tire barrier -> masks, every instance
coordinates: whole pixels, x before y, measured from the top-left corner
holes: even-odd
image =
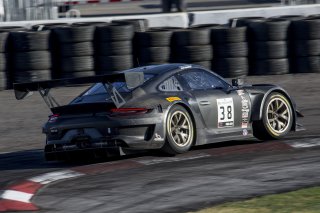
[[[56,65],[52,67],[53,73],[52,73],[54,78],[69,78],[76,77],[84,75],[89,76],[95,75],[94,66],[94,56],[93,43],[95,27],[96,26],[83,23],[79,24],[76,24],[69,26],[56,27],[51,30],[52,34],[52,42],[54,46],[52,50],[53,54],[52,62]]]
[[[320,16],[313,16],[305,19],[301,19],[293,20],[291,23],[290,33],[292,36],[291,42],[290,49],[292,53],[291,58],[291,72],[296,73],[304,73],[308,72],[319,73],[320,71],[320,27]]]
[[[247,58],[248,54],[247,31],[247,27],[219,27],[211,30],[211,42],[213,46],[213,50],[214,54],[212,65],[213,70],[219,74],[224,77],[236,77],[243,76],[248,74],[248,60]]]
[[[147,20],[142,19],[130,20],[116,20],[111,23],[99,22],[80,22],[71,24],[61,23],[38,24],[31,27],[31,31],[21,27],[0,27],[0,89],[11,88],[13,82],[24,82],[42,80],[47,80],[53,78],[68,78],[88,76],[120,71],[138,66],[168,63],[189,63],[198,64],[214,71],[225,77],[237,77],[249,74],[254,75],[268,75],[292,73],[320,72],[320,15],[313,15],[308,17],[298,16],[278,16],[269,18],[259,17],[242,17],[230,19],[228,26],[224,26],[216,24],[208,24],[193,26],[187,29],[171,27],[149,29]]]
[[[7,58],[6,60],[7,54],[7,42],[9,33],[7,32],[0,32],[0,90],[3,90],[7,88],[7,65],[6,67]]]
[[[45,31],[49,32],[49,50],[51,54],[51,77],[54,79],[61,78],[60,57],[59,55],[61,51],[60,50],[60,44],[58,39],[53,30],[56,28],[68,27],[70,25],[66,23],[47,23],[45,24],[41,24],[33,25],[30,30],[37,31]]]
[[[171,58],[171,48],[170,48],[173,31],[171,31],[164,29],[150,29],[149,31],[143,32],[136,32],[135,37],[135,46],[139,47],[135,53],[136,64],[137,66],[142,65],[151,65],[158,64],[169,63]]]
[[[111,72],[121,71],[127,69],[133,68],[133,45],[132,43],[134,35],[134,24],[118,23],[112,23],[112,24],[96,26],[95,33],[94,41],[95,53],[95,69],[97,74],[105,74]]]
[[[252,75],[267,75],[284,74],[289,73],[288,46],[289,36],[289,32],[290,20],[282,18],[274,18],[270,19],[267,19],[263,21],[248,21],[248,30],[250,41],[249,47],[250,73]]]
[[[0,90],[6,89],[10,89],[12,88],[13,76],[13,70],[11,66],[11,60],[12,62],[10,55],[12,55],[12,49],[9,45],[13,43],[11,42],[10,41],[10,35],[9,37],[10,32],[23,31],[27,30],[26,29],[26,28],[14,26],[6,26],[4,27],[0,27]]]
[[[203,26],[199,26],[196,28],[188,29],[184,29],[173,31],[171,47],[172,51],[172,61],[180,63],[189,63],[201,65],[211,70],[211,63],[213,55],[212,47],[210,43],[210,27]]]
[[[49,31],[17,31],[15,32],[10,32],[9,36],[10,40],[10,47],[11,51],[10,55],[12,64],[10,66],[12,70],[13,76],[13,82],[25,82],[47,80],[51,80],[51,58],[49,50]]]

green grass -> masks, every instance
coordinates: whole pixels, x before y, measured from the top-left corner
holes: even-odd
[[[320,213],[320,187],[316,187],[310,188],[287,193],[273,195],[269,195],[265,196],[244,201],[237,202],[227,203],[210,208],[199,211],[196,213]]]

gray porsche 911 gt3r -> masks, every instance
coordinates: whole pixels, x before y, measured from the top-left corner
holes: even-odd
[[[53,113],[42,129],[46,136],[45,153],[47,160],[54,160],[62,154],[83,150],[101,151],[110,149],[131,150],[160,149],[169,154],[185,153],[193,146],[255,136],[260,140],[277,139],[283,137],[290,131],[295,131],[298,113],[293,101],[285,90],[278,86],[268,84],[258,85],[242,85],[235,79],[231,85],[225,80],[213,72],[196,65],[176,64],[161,65],[141,67],[124,71],[120,73],[98,76],[17,84],[14,85],[16,99],[23,99],[32,91],[39,91]],[[51,88],[84,83],[95,83],[67,105],[59,106],[49,92]]]

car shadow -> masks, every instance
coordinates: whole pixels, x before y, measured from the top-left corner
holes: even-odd
[[[33,169],[62,168],[69,168],[77,166],[87,165],[99,163],[118,161],[126,159],[134,159],[140,157],[169,157],[174,155],[168,155],[156,150],[133,153],[123,156],[101,157],[96,157],[92,155],[86,155],[78,156],[72,159],[70,158],[63,161],[55,161],[47,162],[44,157],[43,150],[36,149],[30,150],[19,151],[7,153],[0,153],[0,171],[7,170],[22,170]],[[213,144],[197,146],[192,148],[190,152],[197,150],[202,150],[215,149],[232,146],[239,145],[245,145],[249,144],[260,143],[256,140],[241,140],[237,141],[222,142]]]

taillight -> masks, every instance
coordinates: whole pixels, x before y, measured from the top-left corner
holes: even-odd
[[[113,116],[114,115],[128,115],[143,114],[148,112],[149,110],[145,108],[115,108],[110,110]]]
[[[58,114],[53,114],[49,116],[49,118],[48,122],[51,123],[56,122],[56,121],[60,115]]]

